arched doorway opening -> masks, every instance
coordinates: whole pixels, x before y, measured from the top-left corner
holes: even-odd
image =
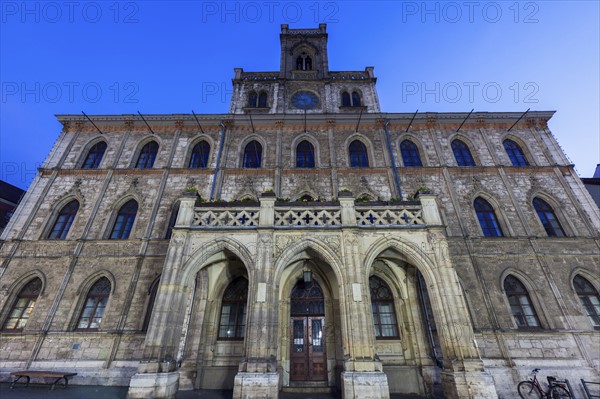
[[[307,387],[329,389],[340,386],[340,376],[343,370],[343,349],[341,333],[343,329],[341,315],[341,285],[339,276],[334,270],[338,265],[335,258],[317,243],[307,240],[294,245],[280,259],[278,276],[279,288],[278,334],[279,338],[277,359],[282,389]],[[306,272],[310,272],[310,281],[306,279]]]
[[[325,306],[323,292],[318,282],[314,279],[307,281],[303,278],[298,281],[292,290],[290,304],[291,345],[290,368],[290,380],[294,382],[317,381],[327,381],[327,365],[325,321]]]

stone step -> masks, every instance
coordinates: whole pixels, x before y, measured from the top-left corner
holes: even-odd
[[[281,391],[285,393],[334,393],[338,390],[334,387],[318,385],[302,384],[304,385],[299,385],[287,387],[282,387]]]

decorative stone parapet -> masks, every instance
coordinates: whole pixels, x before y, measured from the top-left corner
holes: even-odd
[[[176,227],[211,228],[227,227],[248,228],[264,227],[287,228],[313,227],[318,228],[364,227],[379,227],[440,226],[442,222],[435,196],[428,194],[419,196],[419,201],[391,203],[387,202],[356,202],[352,196],[340,196],[338,202],[277,203],[274,197],[269,196],[261,197],[259,204],[253,202],[246,204],[242,202],[228,203],[208,203],[193,208],[193,201],[182,197]]]

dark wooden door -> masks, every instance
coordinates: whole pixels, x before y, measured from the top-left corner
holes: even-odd
[[[327,363],[325,339],[324,301],[322,291],[314,279],[312,283],[305,283],[301,281],[296,285],[292,293],[291,304],[291,367],[290,372],[292,381],[327,381]]]
[[[325,347],[324,317],[292,317],[292,343],[291,366],[291,377],[292,381],[323,381],[327,380],[326,354]]]

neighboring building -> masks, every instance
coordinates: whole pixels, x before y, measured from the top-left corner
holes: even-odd
[[[534,368],[572,380],[598,380],[600,364],[599,253],[600,210],[589,206],[592,200],[546,125],[554,112],[503,113],[381,113],[372,69],[335,72],[328,69],[326,25],[313,29],[291,29],[282,24],[280,72],[235,72],[230,113],[205,115],[145,115],[152,132],[137,115],[92,115],[95,126],[82,115],[58,115],[63,131],[3,235],[0,292],[0,376],[6,380],[10,371],[26,368],[76,370],[74,383],[129,385],[129,398],[172,398],[177,389],[234,389],[234,398],[276,398],[280,389],[341,389],[344,398],[388,398],[390,392],[412,392],[435,398],[516,398],[516,385]]]
[[[11,218],[13,213],[17,206],[25,191],[6,182],[0,180],[0,234],[1,234]]]
[[[598,207],[600,208],[600,164],[598,164],[592,178],[583,178],[581,179],[584,185],[589,192]]]

